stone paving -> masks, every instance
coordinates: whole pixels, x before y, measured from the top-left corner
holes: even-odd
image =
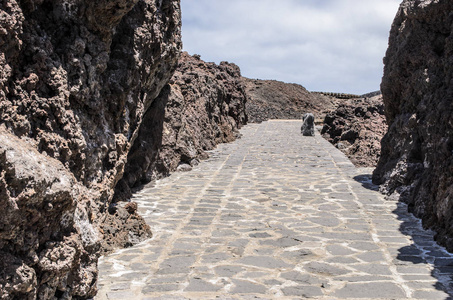
[[[95,299],[300,299],[304,298],[325,299],[449,299],[453,289],[453,257],[432,241],[433,232],[422,230],[419,221],[406,212],[405,205],[384,198],[369,181],[370,169],[356,169],[345,156],[317,134],[313,137],[304,137],[300,132],[301,121],[269,121],[261,124],[249,124],[241,130],[243,137],[234,143],[221,145],[205,160],[189,172],[175,174],[143,189],[135,195],[133,200],[139,203],[139,210],[151,227],[155,237],[134,247],[118,251],[100,260],[99,293]]]

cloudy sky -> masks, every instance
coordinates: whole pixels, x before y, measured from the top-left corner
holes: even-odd
[[[361,94],[379,89],[383,68],[382,62],[388,43],[388,34],[401,0],[209,0],[181,0],[183,20],[183,48],[191,54],[199,54],[203,60],[213,62],[227,61],[235,63],[241,67],[242,75],[250,78],[271,79],[300,84],[312,91],[325,91]]]

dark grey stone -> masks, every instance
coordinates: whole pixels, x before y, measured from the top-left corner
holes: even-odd
[[[179,284],[160,284],[158,285],[151,285],[145,286],[142,290],[142,291],[145,295],[146,293],[163,292],[176,291],[180,288]]]
[[[301,128],[301,131],[304,136],[315,136],[314,127],[314,115],[310,113],[306,113],[303,117],[303,124]]]
[[[266,238],[271,237],[271,235],[265,232],[259,232],[255,233],[249,234],[250,237],[255,238]]]
[[[238,260],[238,263],[260,267],[275,269],[280,268],[285,268],[290,267],[292,266],[288,264],[281,260],[276,259],[272,257],[266,256],[248,256]]]
[[[287,287],[282,289],[283,294],[286,296],[296,296],[306,298],[313,298],[318,297],[323,295],[322,289],[320,287],[310,286],[295,286],[293,287]]]
[[[340,281],[353,282],[368,282],[373,281],[371,282],[380,281],[391,281],[393,280],[392,277],[383,276],[367,275],[351,275],[353,276],[348,276],[336,277],[335,279]]]
[[[327,251],[333,255],[339,255],[343,256],[346,255],[350,255],[356,253],[355,251],[348,248],[344,246],[340,245],[330,245],[328,246],[327,247]]]
[[[231,277],[243,271],[244,269],[244,268],[237,266],[219,266],[215,268],[215,270],[216,274],[223,277]]]
[[[232,281],[234,285],[234,287],[231,291],[231,293],[241,294],[244,293],[257,293],[264,294],[266,291],[266,287],[262,285],[253,283],[248,281],[239,280],[233,279]]]
[[[207,263],[211,264],[226,260],[232,257],[231,255],[224,253],[215,253],[211,254],[202,256],[203,262],[203,263]]]
[[[401,288],[395,284],[387,282],[373,282],[371,283],[349,283],[343,288],[334,293],[333,297],[354,298],[364,298],[368,299],[379,298],[391,299],[406,298],[405,294]]]
[[[387,275],[391,276],[393,274],[392,273],[387,265],[375,264],[364,264],[362,265],[356,265],[352,266],[357,270],[371,275]]]
[[[276,240],[271,240],[261,241],[260,244],[263,245],[268,245],[278,247],[287,248],[285,247],[290,247],[298,245],[300,245],[301,241],[298,241],[292,238],[288,237],[284,237]]]
[[[214,285],[199,278],[193,278],[192,280],[191,278],[189,285],[183,290],[186,291],[205,292],[215,292],[221,289],[222,287],[220,286]]]
[[[415,291],[412,296],[413,299],[424,299],[428,300],[430,299],[434,300],[443,299],[451,299],[448,294],[442,291],[436,290],[438,291],[435,290],[431,291]]]
[[[184,273],[188,273],[188,269],[196,260],[196,258],[192,256],[178,256],[167,259],[160,264],[159,269],[157,273],[160,274],[165,274]]]
[[[305,269],[310,272],[318,274],[322,274],[326,275],[333,276],[343,275],[352,272],[350,271],[330,264],[317,262],[312,262],[305,265]]]
[[[309,274],[304,274],[296,271],[293,271],[289,272],[283,273],[279,276],[285,279],[300,283],[304,283],[312,285],[316,285],[317,284],[321,285],[323,282],[318,278]]]

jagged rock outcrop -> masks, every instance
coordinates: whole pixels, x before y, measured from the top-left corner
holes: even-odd
[[[116,182],[121,178],[129,149],[137,134],[144,113],[171,77],[175,67],[181,46],[179,1],[134,0],[92,1],[4,0],[0,2],[0,208],[0,299],[25,299],[84,298],[91,297],[96,293],[97,261],[101,241],[106,233],[99,229],[106,218]]]
[[[246,91],[249,98],[246,109],[249,122],[255,123],[271,119],[301,119],[305,113],[310,112],[314,114],[316,118],[322,120],[327,112],[335,109],[339,100],[337,98],[328,96],[318,93],[312,93],[308,91],[302,86],[297,84],[293,84],[272,80],[262,80],[243,78],[246,85]]]
[[[384,60],[385,64],[384,75],[381,86],[389,129],[382,142],[382,151],[381,158],[373,177],[374,182],[381,184],[384,191],[406,202],[412,212],[423,220],[423,226],[437,230],[436,240],[453,252],[453,83],[453,66],[452,62],[453,52],[453,19],[451,15],[453,8],[453,1],[441,1],[428,0],[420,1],[406,0],[402,3],[392,26],[389,41],[389,47]]]
[[[122,182],[118,185],[117,192],[118,199],[123,199],[131,196],[128,187],[133,187],[166,175],[178,168],[183,169],[188,169],[199,160],[207,157],[206,150],[210,150],[220,143],[233,141],[238,135],[238,130],[247,120],[245,109],[247,98],[239,67],[234,64],[223,62],[219,65],[205,62],[197,55],[191,56],[184,52],[181,56],[177,70],[169,83],[154,102],[145,115],[139,135],[128,157],[128,162]]]
[[[380,157],[381,146],[380,142],[387,130],[387,127],[384,112],[384,105],[382,101],[382,96],[374,96],[370,98],[361,98],[344,100],[338,105],[337,109],[326,115],[321,133],[325,138],[346,154],[355,165],[361,167],[375,167]]]

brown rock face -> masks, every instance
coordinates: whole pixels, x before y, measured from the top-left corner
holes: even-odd
[[[323,119],[327,111],[335,109],[338,99],[320,94],[307,91],[303,86],[297,84],[293,84],[272,80],[260,80],[244,78],[246,88],[246,92],[249,97],[246,108],[249,122],[260,122],[271,119],[302,119],[303,114],[308,113],[313,113],[316,119]]]
[[[386,55],[384,75],[381,87],[389,129],[382,142],[382,155],[373,178],[376,183],[380,183],[385,191],[398,197],[409,205],[409,209],[423,220],[424,226],[435,229],[438,233],[436,239],[453,252],[453,84],[453,34],[452,1],[426,1],[405,0],[401,5],[392,27],[389,42],[389,48]]]
[[[168,174],[178,168],[182,170],[188,169],[199,160],[207,157],[206,150],[210,150],[220,143],[233,141],[238,135],[238,130],[247,120],[245,112],[245,104],[247,99],[239,68],[233,64],[223,62],[218,65],[202,61],[197,55],[192,56],[182,53],[178,67],[169,84],[164,89],[144,116],[143,125],[128,157],[128,162],[122,182],[118,185],[117,192],[118,199],[124,199],[130,195],[128,188],[145,183]]]
[[[0,299],[20,299],[85,298],[94,296],[97,273],[97,259],[103,234],[98,227],[108,215],[107,210],[117,181],[121,178],[129,149],[137,134],[144,113],[170,78],[175,68],[180,49],[180,14],[179,1],[136,0],[91,1],[3,0],[0,5],[0,208]]]
[[[387,129],[384,113],[384,107],[381,96],[375,96],[370,98],[360,98],[356,99],[342,100],[336,110],[326,115],[321,133],[325,138],[346,154],[355,165],[361,167],[375,167],[380,156],[381,145],[380,142]]]

